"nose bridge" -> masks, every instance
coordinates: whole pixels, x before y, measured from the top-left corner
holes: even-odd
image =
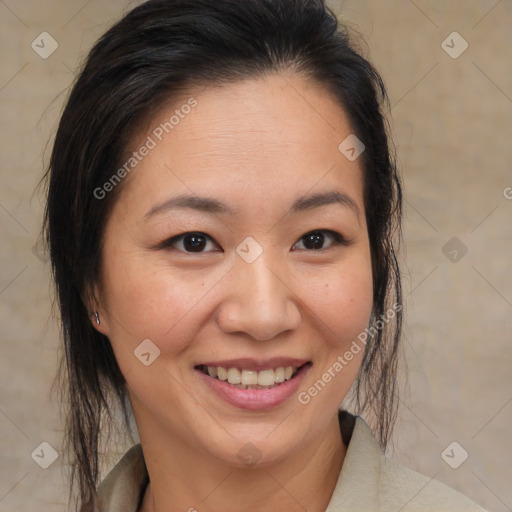
[[[286,284],[286,275],[279,275],[283,268],[276,260],[270,250],[265,250],[251,263],[236,255],[231,283],[230,298],[223,307],[220,315],[221,325],[227,332],[244,331],[259,340],[267,340],[276,336],[281,332],[295,328],[300,320],[300,315],[293,298],[293,294]]]
[[[284,299],[287,294],[284,292],[282,280],[277,277],[278,269],[274,259],[272,264],[271,258],[262,255],[252,263],[247,263],[243,261],[238,262],[240,269],[241,277],[245,284],[242,290],[243,297],[259,310],[271,309],[273,307],[282,305]],[[275,269],[271,269],[273,265]]]

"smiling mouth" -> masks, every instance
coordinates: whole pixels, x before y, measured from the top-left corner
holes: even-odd
[[[313,363],[309,362],[297,367],[291,366],[272,368],[259,371],[235,368],[229,368],[201,365],[196,366],[195,369],[216,380],[224,381],[237,388],[246,390],[251,389],[271,389],[279,386],[285,382],[293,379],[301,369]]]

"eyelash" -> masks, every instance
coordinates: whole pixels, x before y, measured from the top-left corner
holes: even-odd
[[[295,246],[303,239],[309,235],[311,235],[319,233],[326,234],[331,237],[332,241],[331,245],[318,249],[301,249],[312,252],[321,252],[333,247],[342,245],[346,246],[349,245],[350,241],[346,239],[339,233],[335,231],[326,229],[317,229],[306,233],[293,245]],[[206,234],[201,232],[186,232],[166,240],[161,243],[157,246],[157,249],[175,249],[186,254],[204,254],[212,251],[197,251],[199,252],[181,250],[174,247],[176,243],[188,236],[197,236],[204,237],[213,242],[213,238]]]

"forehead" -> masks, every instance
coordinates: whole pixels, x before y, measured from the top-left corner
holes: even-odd
[[[321,85],[294,74],[280,74],[245,80],[227,85],[191,89],[162,108],[145,126],[130,148],[133,152],[148,147],[126,180],[126,199],[157,202],[172,193],[224,194],[226,201],[251,195],[268,205],[274,201],[282,202],[287,191],[295,196],[315,187],[326,188],[341,186],[344,191],[356,196],[356,201],[362,200],[362,174],[360,159],[350,162],[338,149],[339,144],[352,133],[352,128],[340,103]]]

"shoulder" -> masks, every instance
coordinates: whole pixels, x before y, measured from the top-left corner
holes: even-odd
[[[141,445],[137,444],[129,449],[120,460],[108,474],[98,488],[97,496],[98,512],[137,512],[144,491],[148,482],[148,476],[145,464]]]
[[[355,416],[353,423],[353,428],[340,475],[329,505],[326,512],[354,512],[358,511],[375,512],[486,512],[481,507],[459,492],[438,481],[410,469],[385,456],[380,447],[371,429],[361,417]]]
[[[382,510],[401,510],[405,512],[418,512],[437,511],[484,512],[484,509],[474,502],[468,497],[437,480],[414,471],[388,458],[383,455],[381,466],[381,475],[380,482],[382,502]]]

